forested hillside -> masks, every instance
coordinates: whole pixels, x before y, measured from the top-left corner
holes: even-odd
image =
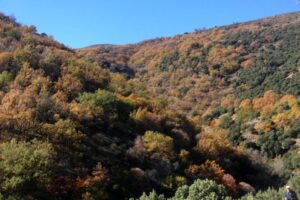
[[[123,46],[107,45],[98,45],[75,50],[58,43],[46,34],[38,34],[33,26],[22,26],[10,17],[0,14],[0,199],[74,199],[93,200],[104,199],[176,200],[191,199],[282,199],[282,187],[287,183],[292,185],[300,196],[300,12],[260,20],[194,32],[167,38],[161,38]]]

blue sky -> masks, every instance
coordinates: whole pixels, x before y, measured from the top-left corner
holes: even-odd
[[[158,37],[171,36],[187,32],[191,32],[197,28],[206,27],[206,28],[251,20],[283,13],[296,11],[300,11],[300,3],[296,4],[296,0],[0,0],[0,11],[8,15],[13,14],[21,24],[28,25],[35,25],[39,33],[43,32],[53,36],[57,40],[73,48],[77,48],[95,44],[120,44],[133,43],[147,39]]]

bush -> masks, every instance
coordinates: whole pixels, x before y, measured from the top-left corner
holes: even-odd
[[[296,169],[300,168],[300,155],[298,151],[289,151],[288,153],[284,155],[283,159],[284,163],[284,167],[287,169],[293,170]]]
[[[295,191],[299,199],[300,195],[300,176],[295,175],[295,176],[292,177],[289,181],[289,183],[294,191]]]
[[[2,71],[4,72],[0,73],[0,88],[6,85],[13,79],[12,74],[7,71]]]
[[[285,131],[285,133],[291,136],[292,137],[296,137],[300,136],[300,120],[295,120]]]
[[[187,180],[185,177],[181,176],[167,176],[163,184],[165,188],[172,190],[174,190],[175,191],[178,187],[186,184]]]
[[[259,148],[260,146],[261,153],[271,158],[273,158],[277,156],[287,152],[294,144],[295,142],[288,136],[278,131],[272,131],[268,133],[266,133],[259,138],[258,143]]]
[[[5,70],[13,71],[12,69],[14,68],[10,65],[12,65],[13,57],[13,53],[9,52],[3,52],[1,53],[0,54],[0,72],[3,72]]]
[[[11,39],[20,40],[22,35],[21,36],[21,32],[16,29],[7,29],[9,30],[5,31],[5,36]]]
[[[150,195],[147,195],[146,193],[142,193],[144,194],[138,199],[135,200],[168,200],[163,196],[165,195],[158,195],[153,189],[153,191],[148,194]],[[130,200],[134,200],[132,197]]]
[[[174,197],[168,198],[168,199],[163,196],[165,195],[159,195],[154,191],[153,191],[148,195],[144,194],[137,200],[199,200],[231,200],[232,198],[228,196],[225,187],[221,185],[218,185],[215,181],[209,180],[208,179],[202,180],[198,179],[190,186],[185,185],[178,188],[176,192]]]
[[[31,67],[36,68],[40,65],[38,64],[39,60],[39,55],[37,51],[34,46],[28,45],[24,47],[24,48],[16,50],[14,53],[14,58],[13,63],[14,65],[19,67],[20,68],[23,64],[24,63],[28,63]]]
[[[270,200],[268,199],[273,200],[282,200],[283,193],[282,190],[269,189],[265,191],[260,191],[255,195],[250,194],[246,195],[239,199],[242,200]]]
[[[224,115],[222,115],[219,119],[219,127],[222,128],[230,128],[228,127],[232,124],[232,120],[230,116],[226,114]]]
[[[204,116],[203,120],[206,122],[210,121],[217,117],[218,117],[227,112],[227,111],[226,109],[222,107],[219,107],[215,109],[211,114]]]

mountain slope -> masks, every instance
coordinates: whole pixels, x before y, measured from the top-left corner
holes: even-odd
[[[66,47],[45,34],[37,34],[34,27],[22,26],[4,15],[0,16],[0,198],[27,199],[126,199],[139,196],[144,192],[155,190],[171,197],[181,185],[201,184],[197,179],[212,179],[211,186],[221,188],[222,195],[238,198],[248,192],[266,188],[270,186],[278,188],[299,176],[299,146],[300,128],[299,69],[300,55],[299,34],[300,12],[250,22],[205,30],[173,37],[156,39],[126,46],[101,45],[75,50]]]
[[[120,66],[128,67],[134,71],[136,81],[141,81],[146,84],[149,91],[157,96],[168,97],[167,99],[174,108],[194,113],[201,111],[209,104],[215,105],[211,101],[216,101],[227,94],[234,94],[239,98],[261,96],[266,90],[273,90],[281,94],[288,93],[299,95],[299,89],[292,86],[299,84],[298,62],[299,58],[299,13],[294,13],[246,23],[216,28],[209,30],[200,30],[194,33],[179,35],[172,38],[164,38],[152,40],[133,45],[108,47],[93,47],[79,50],[79,54],[94,58],[100,63],[110,63],[111,67]],[[198,102],[208,96],[209,102]],[[248,80],[246,76],[253,76]]]
[[[208,134],[216,134],[223,131],[232,144],[246,149],[242,150],[253,160],[268,168],[284,180],[298,170],[297,164],[288,164],[299,157],[296,152],[299,147],[299,108],[298,104],[300,92],[300,43],[300,13],[292,13],[254,21],[206,30],[198,30],[193,33],[178,35],[174,37],[154,39],[136,44],[108,47],[95,46],[78,50],[79,55],[89,58],[110,69],[114,72],[119,72],[115,68],[125,67],[134,71],[129,75],[124,72],[120,72],[129,78],[129,82],[137,84],[142,83],[150,96],[158,98],[171,109],[190,117],[200,130],[200,138],[198,142],[199,151],[207,155],[215,147],[205,147],[201,140],[207,141]],[[225,168],[226,164],[219,160],[219,164],[236,177],[241,176],[234,173],[236,169],[232,166]],[[251,184],[264,183],[253,178]],[[220,142],[215,135],[214,142]],[[280,184],[279,179],[273,183]],[[208,158],[215,160],[214,156]],[[261,156],[270,157],[266,159]]]

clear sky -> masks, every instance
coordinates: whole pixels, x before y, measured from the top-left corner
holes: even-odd
[[[95,44],[120,44],[133,43],[147,39],[158,37],[170,36],[187,32],[191,32],[197,28],[206,27],[206,28],[251,20],[283,13],[296,11],[300,11],[300,4],[295,0],[0,0],[0,11],[8,15],[14,15],[21,24],[28,25],[35,25],[39,33],[43,32],[53,36],[57,40],[73,48],[77,48]]]

